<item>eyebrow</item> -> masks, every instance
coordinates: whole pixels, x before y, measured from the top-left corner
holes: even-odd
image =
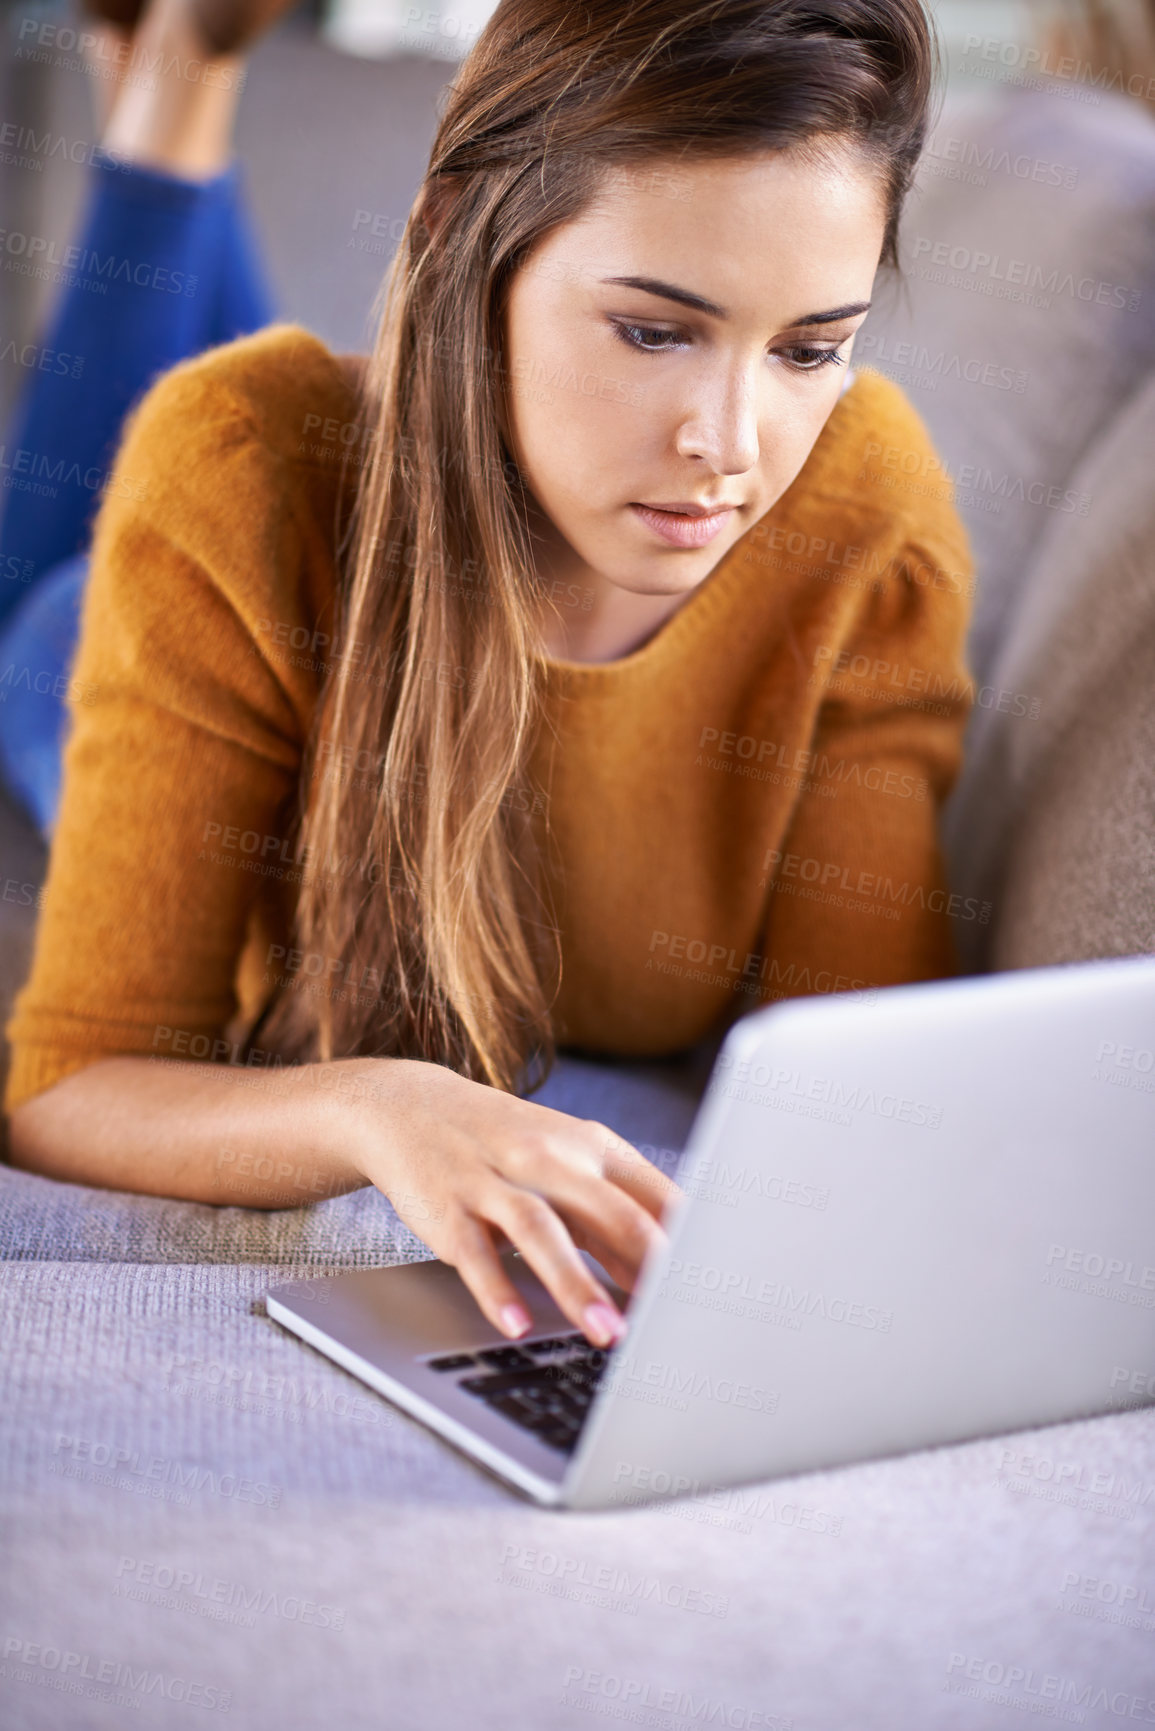
[[[630,287],[673,301],[716,318],[724,320],[730,316],[726,308],[706,298],[672,284],[645,276],[616,276],[600,280],[605,284]],[[789,322],[787,329],[838,322],[870,310],[870,301],[808,314]]]

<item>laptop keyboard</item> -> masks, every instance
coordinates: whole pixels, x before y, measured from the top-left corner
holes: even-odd
[[[443,1355],[425,1361],[429,1369],[454,1377],[457,1386],[531,1432],[548,1447],[567,1453],[573,1450],[597,1388],[609,1353],[592,1347],[582,1333],[574,1333]]]

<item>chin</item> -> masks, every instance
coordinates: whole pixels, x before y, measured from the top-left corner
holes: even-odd
[[[684,594],[697,587],[743,537],[736,535],[721,545],[716,542],[694,551],[670,549],[641,557],[627,566],[611,557],[589,559],[591,567],[598,570],[605,582],[616,588],[640,596],[658,597]]]
[[[685,594],[696,588],[709,575],[717,559],[709,561],[699,561],[691,568],[688,561],[679,571],[664,569],[625,572],[603,571],[605,582],[618,590],[641,597],[652,598]]]

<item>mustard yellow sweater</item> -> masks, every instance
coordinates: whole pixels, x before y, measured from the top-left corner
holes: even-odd
[[[963,655],[973,581],[967,541],[923,425],[899,388],[864,368],[836,405],[798,479],[645,646],[613,664],[546,663],[546,710],[530,771],[552,834],[551,887],[562,930],[563,979],[554,1019],[560,1044],[624,1056],[675,1052],[745,1010],[783,996],[935,978],[956,971],[953,929],[986,911],[946,890],[936,835],[937,808],[955,780],[973,687]],[[31,972],[7,1028],[13,1048],[6,1109],[110,1053],[227,1058],[276,988],[308,987],[327,963],[293,953],[287,933],[299,874],[286,826],[332,632],[341,439],[356,410],[350,377],[324,343],[300,326],[281,323],[182,363],[152,385],[130,417],[95,530],[64,776]]]

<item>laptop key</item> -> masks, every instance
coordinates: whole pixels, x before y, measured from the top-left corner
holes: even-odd
[[[585,1418],[590,1398],[590,1393],[564,1386],[547,1377],[542,1367],[536,1367],[528,1373],[498,1372],[461,1379],[457,1386],[482,1399],[492,1408],[555,1448],[571,1448]]]
[[[447,1372],[465,1368],[474,1364],[475,1360],[471,1354],[459,1353],[426,1360],[426,1364],[428,1368],[438,1372]]]
[[[518,1399],[514,1392],[506,1394],[498,1394],[488,1399],[487,1404],[497,1411],[521,1424],[526,1424],[536,1417]]]
[[[514,1345],[479,1350],[476,1355],[477,1359],[500,1370],[527,1369],[535,1368],[534,1361]]]
[[[487,1398],[499,1394],[503,1394],[516,1387],[540,1385],[548,1387],[543,1369],[535,1366],[528,1371],[491,1372],[462,1379],[458,1386],[468,1392]]]

